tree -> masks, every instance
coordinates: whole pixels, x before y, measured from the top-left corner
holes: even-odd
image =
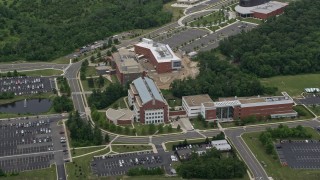
[[[94,55],[93,57],[92,55],[90,58],[91,63],[94,63],[95,59]]]
[[[188,145],[187,139],[186,138],[183,142],[184,147],[185,146]]]
[[[112,53],[109,49],[107,52],[107,56],[111,56],[112,54]]]
[[[0,177],[5,177],[6,175],[2,169],[0,167]]]
[[[17,70],[14,70],[13,75],[15,77],[19,76],[19,72],[18,74]]]
[[[171,133],[173,130],[171,124],[170,124],[166,127],[168,128],[168,132]]]
[[[274,146],[272,142],[273,141],[269,141],[266,145],[266,153],[269,154],[273,154],[274,152]]]
[[[179,124],[178,123],[177,130],[178,131],[180,131],[181,128]]]
[[[114,46],[112,46],[111,51],[112,52],[117,52],[117,48]]]
[[[90,88],[94,88],[94,81],[92,77],[91,77],[87,79],[88,85]]]
[[[69,112],[73,110],[73,104],[71,100],[67,96],[63,95],[62,96],[58,97],[60,96],[55,97],[53,101],[53,107],[55,111],[59,113],[64,112]]]
[[[146,132],[144,127],[141,128],[141,133],[142,135],[146,135]]]
[[[99,87],[103,87],[105,82],[105,80],[102,75],[100,75],[98,81]]]
[[[164,125],[160,124],[158,126],[158,133],[163,133],[163,126]]]
[[[93,137],[93,142],[95,145],[99,145],[102,144],[103,140],[102,134],[100,128],[99,130],[98,126],[95,126],[94,129],[93,133],[94,139]]]
[[[110,142],[110,138],[107,132],[105,135],[105,142],[109,143]]]
[[[127,126],[125,126],[125,134],[128,135],[130,134],[130,128]]]
[[[149,134],[154,134],[156,132],[156,128],[154,124],[149,124],[148,127]]]

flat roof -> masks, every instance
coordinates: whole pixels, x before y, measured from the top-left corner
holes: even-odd
[[[185,101],[189,107],[196,106],[201,106],[202,103],[213,103],[213,101],[208,94],[202,94],[200,95],[184,96],[181,98],[185,100]]]
[[[137,73],[141,73],[143,72],[143,68],[141,66],[137,61],[135,57],[135,53],[128,50],[124,48],[121,48],[117,51],[119,52],[114,53],[113,56],[115,62],[120,72],[124,74]]]
[[[143,38],[141,42],[135,45],[138,46],[149,49],[152,53],[153,55],[156,59],[158,63],[167,62],[177,61],[181,61],[181,59],[174,54],[174,53],[169,46],[169,45],[156,42],[153,41],[153,40],[145,38]]]
[[[267,14],[274,11],[284,7],[288,5],[287,3],[279,2],[275,1],[271,1],[257,6],[247,7],[243,7],[239,5],[238,4],[235,8],[236,12],[240,13],[241,14],[252,14],[253,12],[257,12]]]
[[[241,105],[241,107],[245,107],[260,106],[269,105],[284,104],[288,104],[293,103],[293,101],[290,97],[286,96],[280,96],[264,97],[257,96],[253,97],[241,97],[219,98],[219,102],[215,102],[215,106],[218,107],[230,106],[237,105]]]
[[[106,111],[106,115],[109,120],[115,121],[128,120],[132,120],[133,118],[134,113],[131,111],[127,109],[120,109],[118,110],[110,108]]]

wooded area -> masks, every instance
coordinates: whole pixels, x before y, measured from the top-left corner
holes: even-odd
[[[320,1],[308,0],[301,0],[290,3],[286,9],[284,14],[278,17],[274,17],[268,20],[255,29],[247,33],[243,33],[220,42],[220,49],[223,54],[234,59],[234,63],[240,63],[240,67],[244,72],[253,73],[260,77],[269,77],[277,75],[288,75],[302,73],[318,72],[320,68],[320,15],[319,11],[320,7]]]
[[[77,110],[75,113],[70,113],[69,116],[68,121],[66,121],[66,125],[67,125],[69,132],[70,130],[71,143],[73,147],[88,146],[96,145],[100,145],[103,143],[103,139],[102,134],[100,129],[96,126],[94,128],[86,121],[82,119],[81,119],[80,115]]]
[[[209,150],[203,155],[199,156],[196,152],[192,154],[191,160],[186,161],[182,161],[181,165],[177,169],[178,174],[183,178],[189,179],[193,178],[206,179],[225,179],[238,178],[242,178],[246,172],[246,168],[244,162],[240,161],[235,155],[231,153],[228,157],[223,156],[219,151],[213,148],[214,149]]]
[[[209,94],[213,98],[235,96],[246,96],[268,94],[272,94],[276,92],[276,88],[263,87],[260,82],[258,78],[253,75],[242,72],[237,66],[231,64],[225,60],[221,60],[216,57],[216,52],[213,50],[211,51],[199,53],[197,59],[200,63],[200,73],[195,79],[189,78],[182,80],[176,80],[172,82],[171,86],[171,90],[174,96],[179,97],[188,95],[203,94]]]
[[[116,0],[41,0],[37,1],[33,0],[14,0],[10,1],[0,1],[0,61],[33,60],[39,60],[46,61],[63,56],[83,46],[98,40],[103,39],[116,33],[134,29],[144,29],[161,25],[170,21],[172,16],[170,12],[166,12],[162,9],[164,0],[126,0],[124,1]]]

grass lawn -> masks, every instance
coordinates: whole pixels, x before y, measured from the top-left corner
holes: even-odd
[[[216,127],[211,127],[209,124],[209,122],[205,122],[207,123],[207,127],[204,126],[204,123],[199,120],[195,119],[190,119],[191,124],[193,125],[194,129],[201,129],[199,130],[211,129],[218,128]]]
[[[308,88],[319,87],[320,85],[320,74],[303,74],[303,75],[283,76],[278,76],[270,78],[263,78],[261,79],[261,83],[266,86],[275,87],[279,88],[277,94],[280,94],[280,92],[285,91],[290,95],[294,97],[299,96],[304,90],[304,88]]]
[[[173,145],[178,145],[179,143],[179,142],[183,143],[181,142],[184,142],[184,140],[180,140],[182,141],[178,141],[170,142],[165,143],[166,148],[169,152],[170,150],[171,152]],[[205,141],[205,139],[203,138],[199,138],[201,139],[194,139],[188,140],[187,138],[187,142],[190,143],[201,143]]]
[[[11,176],[3,178],[3,179],[8,180],[55,180],[57,179],[56,174],[56,167],[57,166],[53,165],[49,168],[29,171],[21,172],[16,176]]]
[[[93,78],[94,82],[94,88],[89,87],[88,80],[81,80],[82,86],[84,91],[92,91],[94,89],[99,89],[103,90],[111,84],[111,83],[108,79],[104,78],[105,80],[104,86],[101,88],[98,87],[98,78]]]
[[[208,28],[214,32],[219,29],[219,26],[212,26]]]
[[[161,89],[161,93],[162,93],[164,97],[167,101],[170,107],[181,106],[182,106],[182,99],[180,98],[175,97],[170,90]]]
[[[320,116],[320,106],[308,106],[309,109],[318,116]]]
[[[111,75],[111,77],[112,83],[116,83],[119,82],[118,77],[117,79],[116,75]]]
[[[122,97],[120,98],[108,107],[105,109],[112,108],[118,109],[118,108],[122,109],[127,108],[126,104],[125,103],[125,99],[124,98],[126,97]]]
[[[264,21],[259,19],[253,18],[241,18],[238,20],[251,23],[260,24],[264,23],[262,22]]]
[[[224,16],[224,14],[219,12],[214,12],[206,16],[200,17],[200,19],[198,19],[189,23],[190,25],[190,26],[194,27],[200,25],[204,26],[211,25],[213,23],[219,23],[219,19],[221,22]]]
[[[63,56],[61,57],[56,59],[52,61],[51,62],[51,63],[64,64],[69,64],[70,62],[70,58],[65,57],[67,56]]]
[[[92,174],[91,171],[90,162],[91,162],[93,157],[96,156],[105,154],[109,152],[110,150],[108,147],[107,149],[85,156],[78,158],[73,159],[73,162],[67,163],[66,165],[66,169],[67,175],[69,180],[90,179],[99,179],[99,178]],[[81,168],[81,172],[80,170]]]
[[[131,152],[136,151],[151,150],[152,150],[152,147],[148,145],[112,145],[112,151],[120,153]]]
[[[88,153],[103,149],[106,147],[104,146],[100,146],[98,147],[86,147],[71,149],[72,154],[73,158],[74,156],[78,156]]]
[[[300,179],[313,180],[318,180],[320,176],[320,171],[310,170],[295,170],[288,167],[281,166],[281,165],[278,159],[273,159],[272,156],[266,154],[264,149],[258,138],[261,132],[255,132],[253,133],[247,133],[242,135],[242,137],[246,143],[258,160],[260,162],[264,161],[266,165],[265,169],[269,177],[270,176],[276,180],[296,180]],[[307,128],[308,133],[309,131],[313,135],[312,139],[320,139],[320,135],[314,130],[311,128]]]
[[[138,135],[138,136],[145,135],[150,135],[149,130],[149,125],[145,124],[141,124],[136,122],[135,124],[134,122],[134,126]],[[156,133],[159,134],[165,134],[169,133],[168,130],[168,127],[166,126],[163,127],[163,132],[161,133]],[[179,132],[176,128],[172,128],[172,132],[170,132],[170,133],[174,133],[181,132],[181,129]],[[143,135],[142,130],[143,128],[145,132]],[[156,124],[156,130],[158,130],[158,126]]]
[[[28,71],[19,72],[19,73],[24,74],[28,76],[60,76],[63,72],[60,70],[50,69],[46,69],[44,70]]]
[[[175,3],[177,2],[175,1],[171,2],[169,2],[165,4],[164,3],[163,9],[166,11],[168,11],[172,13],[172,17],[171,21],[174,22],[172,21],[177,21],[179,18],[183,16],[183,12],[184,10],[183,8],[175,7],[170,6]]]
[[[86,72],[86,77],[95,76],[99,76],[99,74],[98,74],[96,69],[94,69],[96,68],[92,66],[88,66]]]

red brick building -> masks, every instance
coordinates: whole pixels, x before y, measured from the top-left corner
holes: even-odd
[[[177,57],[168,45],[163,44],[152,41],[154,40],[143,38],[141,42],[135,45],[134,44],[134,49],[135,53],[147,59],[154,67],[158,74],[159,73],[166,73],[171,72],[175,70],[181,69],[181,59]]]
[[[140,64],[139,64],[134,52],[130,52],[129,50],[122,48],[112,55],[113,59],[112,64],[114,69],[115,67],[116,71],[116,75],[120,83],[124,85],[128,83],[128,82],[132,82],[135,79],[142,76],[144,73],[143,69]]]
[[[219,101],[214,102],[206,99],[201,103],[200,112],[199,111],[199,107],[195,108],[190,103],[185,103],[187,98],[183,96],[183,107],[186,109],[190,109],[194,112],[197,112],[203,116],[207,120],[216,120],[223,121],[237,119],[241,119],[249,116],[266,117],[276,118],[287,117],[296,117],[298,113],[293,110],[294,101],[290,97],[286,96],[277,96],[275,97],[246,97],[236,98],[238,97],[230,98],[220,98]],[[199,100],[199,94],[195,96],[187,96],[189,99],[193,97]],[[193,117],[197,115],[194,113]],[[190,117],[190,114],[187,115]],[[187,112],[190,110],[186,110]]]
[[[135,119],[137,121],[144,124],[150,124],[167,123],[169,114],[168,108],[168,104],[155,84],[151,78],[145,77],[141,77],[136,79],[130,84],[130,88],[128,91],[128,101],[129,105],[133,108]]]
[[[269,2],[255,6],[246,7],[244,6],[239,5],[235,7],[236,13],[237,11],[238,16],[243,17],[252,17],[262,19],[266,19],[273,16],[279,15],[283,13],[285,8],[288,4],[286,3],[275,1],[271,1]]]

